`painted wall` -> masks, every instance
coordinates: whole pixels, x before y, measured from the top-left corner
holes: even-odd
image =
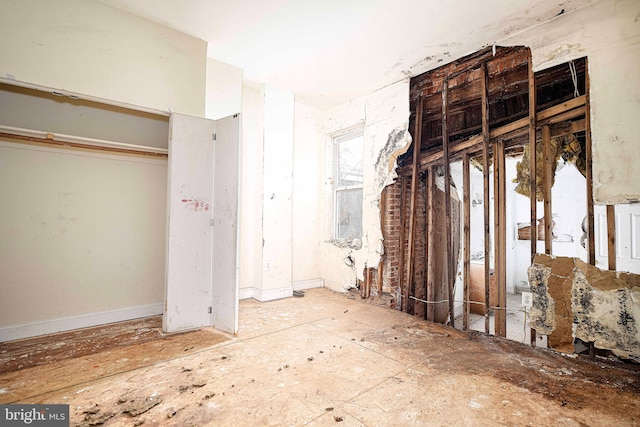
[[[262,278],[262,203],[263,187],[262,180],[263,163],[264,99],[264,88],[244,85],[242,89],[242,131],[240,161],[240,182],[239,241],[239,293],[240,299],[253,297],[253,289],[261,288]]]
[[[633,0],[602,0],[591,4],[572,13],[558,16],[550,21],[497,42],[501,44],[521,44],[531,47],[536,71],[543,69],[577,58],[587,56],[591,88],[591,114],[593,149],[593,178],[595,202],[599,204],[627,203],[640,200],[640,168],[636,167],[640,152],[637,138],[640,133],[640,122],[637,118],[640,102],[640,81],[637,77],[640,66],[640,2]]]
[[[321,278],[320,247],[323,240],[323,223],[319,220],[318,212],[322,212],[323,207],[322,203],[324,191],[322,161],[324,150],[320,121],[321,117],[321,112],[296,101],[294,108],[294,136],[293,169],[293,208],[292,231],[293,235],[292,248],[292,279],[294,286],[299,283]]]
[[[294,95],[288,91],[265,85],[264,94],[263,176],[262,221],[262,262],[263,266],[262,279],[262,287],[256,297],[260,300],[265,300],[292,296],[291,278],[292,270],[292,211],[294,124]]]
[[[0,6],[0,78],[8,79],[159,110],[203,116],[205,107],[206,43],[162,26],[94,1],[74,0],[3,0]]]
[[[41,131],[43,132],[96,139],[113,142],[166,149],[168,145],[169,117],[165,116],[127,109],[80,99],[72,99],[66,96],[56,96],[48,92],[0,83],[0,106],[6,106],[0,109],[0,124],[18,128]]]
[[[229,116],[240,112],[242,108],[242,100],[243,70],[211,58],[207,58],[206,81],[206,94],[205,117],[211,119],[215,120]]]
[[[324,219],[324,239],[320,248],[321,270],[326,286],[337,291],[342,291],[355,284],[356,277],[363,279],[363,266],[377,267],[383,248],[382,235],[380,225],[379,201],[382,188],[395,178],[394,166],[396,157],[408,149],[411,139],[407,129],[409,117],[409,80],[407,79],[324,112],[322,122],[323,144],[325,148],[331,146],[333,134],[353,126],[362,125],[364,129],[364,156],[363,233],[361,249],[340,248],[331,242],[332,235],[331,182],[332,166],[331,157],[327,155],[330,150],[325,149],[323,158],[324,172],[324,196],[317,216]],[[355,270],[345,264],[344,259],[350,253],[355,260]]]
[[[0,341],[161,313],[164,294],[165,225],[167,160],[102,154],[13,143],[3,138],[0,142],[0,195],[4,201],[0,206],[0,270],[2,274],[2,297],[0,301]]]

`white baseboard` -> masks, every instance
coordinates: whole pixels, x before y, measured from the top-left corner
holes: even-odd
[[[320,288],[324,287],[324,279],[319,278],[317,279],[313,279],[301,280],[292,282],[292,288],[297,291],[302,290],[316,288]]]
[[[144,317],[163,314],[163,303],[155,303],[146,305],[86,314],[75,316],[48,320],[18,325],[0,326],[0,342],[3,342],[32,337],[77,329],[134,319]]]
[[[254,287],[250,287],[248,288],[243,288],[239,289],[239,291],[238,296],[239,300],[247,299],[251,299],[253,296]]]
[[[290,287],[285,287],[276,289],[264,290],[253,288],[253,298],[261,302],[264,302],[279,299],[285,298],[293,296],[293,289]]]
[[[324,279],[319,278],[317,279],[313,279],[301,280],[292,282],[292,286],[276,289],[268,290],[264,290],[254,287],[247,287],[239,289],[238,296],[239,300],[248,299],[252,298],[262,302],[267,301],[284,298],[291,297],[294,291],[316,288],[320,288],[324,287]]]

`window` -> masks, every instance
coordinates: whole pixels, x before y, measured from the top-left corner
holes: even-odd
[[[351,132],[334,138],[334,216],[334,236],[336,240],[360,239],[362,235],[362,211],[363,189],[363,134],[361,128],[357,133]]]

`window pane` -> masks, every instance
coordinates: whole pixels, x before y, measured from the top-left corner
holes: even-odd
[[[339,142],[338,147],[338,187],[352,186],[362,185],[363,179],[363,137],[359,136],[352,139]]]
[[[337,233],[336,238],[340,239],[357,238],[361,238],[362,230],[362,189],[353,189],[351,190],[343,190],[336,192],[337,204]]]

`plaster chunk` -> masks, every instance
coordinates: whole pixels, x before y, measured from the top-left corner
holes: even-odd
[[[533,264],[528,270],[530,288],[533,295],[533,302],[530,314],[530,327],[534,329],[539,333],[546,335],[550,335],[556,328],[555,310],[555,301],[549,293],[547,284],[551,275],[551,268],[540,264]]]
[[[621,276],[615,272],[603,271],[584,263],[575,265],[572,292],[572,307],[574,315],[575,331],[575,337],[587,342],[594,342],[597,348],[611,350],[616,356],[640,362],[640,329],[638,323],[640,316],[640,287],[628,288],[629,282],[623,279],[628,275]],[[596,286],[602,283],[610,284],[603,289]]]
[[[530,327],[549,337],[549,346],[560,351],[574,352],[573,342],[576,337],[585,342],[593,342],[598,349],[609,350],[618,357],[640,361],[640,328],[638,324],[640,317],[640,275],[611,271],[603,271],[576,258],[554,257],[538,254],[528,271],[530,285],[533,295],[533,304],[530,314]]]

